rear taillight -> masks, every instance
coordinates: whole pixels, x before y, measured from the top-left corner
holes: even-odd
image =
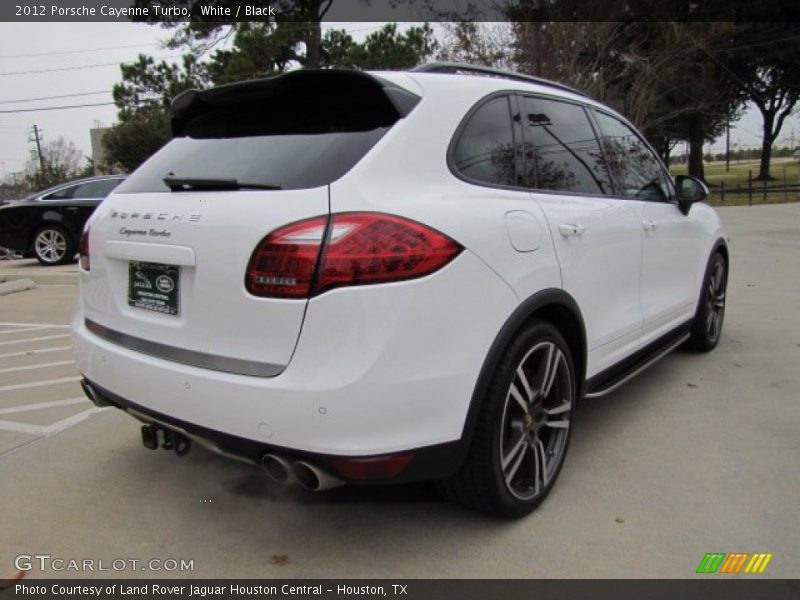
[[[90,271],[89,239],[89,228],[87,227],[82,234],[79,241],[79,262],[81,270]]]
[[[461,252],[462,247],[447,236],[420,223],[392,215],[377,213],[339,213],[330,218],[318,217],[291,224],[269,234],[258,246],[251,257],[246,276],[246,288],[253,295],[264,297],[295,298],[309,297],[337,287],[383,283],[412,279],[430,274],[444,266]]]

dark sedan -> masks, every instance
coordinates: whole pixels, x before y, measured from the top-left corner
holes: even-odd
[[[77,251],[79,239],[85,223],[102,200],[125,179],[125,175],[107,175],[76,180],[44,190],[15,203],[0,207],[0,246],[28,257],[36,257],[43,265],[56,265],[72,262]]]

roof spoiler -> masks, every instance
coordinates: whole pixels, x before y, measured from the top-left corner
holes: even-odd
[[[298,91],[323,94],[332,91],[340,91],[344,87],[371,87],[373,91],[381,91],[397,113],[398,118],[403,118],[414,108],[421,98],[417,95],[381,77],[361,71],[340,69],[302,69],[270,77],[227,84],[204,90],[193,89],[182,92],[173,99],[171,106],[171,120],[173,137],[182,135],[186,124],[195,117],[215,108],[248,101],[268,100],[276,94]]]

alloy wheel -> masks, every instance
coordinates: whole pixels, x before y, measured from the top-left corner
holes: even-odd
[[[55,229],[43,229],[36,237],[34,245],[36,254],[45,262],[50,263],[56,263],[64,259],[68,244],[66,238],[62,232]]]
[[[500,455],[502,474],[509,493],[520,500],[530,500],[542,494],[557,472],[564,458],[571,421],[573,399],[572,380],[569,364],[560,348],[554,342],[544,341],[536,344],[519,363],[507,393],[501,422]]]
[[[725,307],[725,267],[722,260],[717,260],[715,264],[710,278],[706,301],[707,305],[706,318],[706,331],[710,341],[716,341],[720,334]]]

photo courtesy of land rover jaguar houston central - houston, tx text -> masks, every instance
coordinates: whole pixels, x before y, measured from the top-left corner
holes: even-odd
[[[704,352],[718,345],[724,316],[729,259],[727,236],[700,180],[682,176],[672,179],[655,152],[623,116],[580,92],[546,80],[469,65],[433,63],[405,72],[307,70],[179,94],[172,103],[172,139],[117,187],[88,221],[79,244],[81,297],[72,322],[77,361],[87,395],[98,405],[121,408],[142,423],[143,445],[184,454],[194,444],[256,465],[275,481],[321,491],[342,484],[381,484],[434,480],[445,496],[478,510],[509,517],[526,515],[549,493],[566,458],[576,408],[582,400],[605,395],[680,345]]]

